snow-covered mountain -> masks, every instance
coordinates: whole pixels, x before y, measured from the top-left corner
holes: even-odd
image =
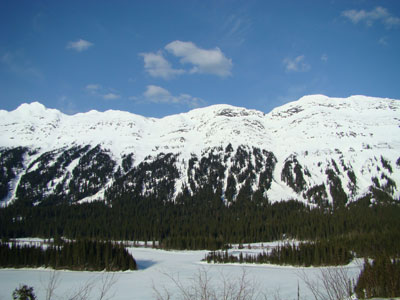
[[[277,108],[267,114],[258,111],[226,105],[216,105],[158,119],[148,118],[122,111],[90,112],[73,115],[66,115],[55,109],[49,109],[38,103],[24,104],[11,112],[0,110],[0,195],[2,206],[14,201],[24,201],[30,204],[35,204],[45,201],[60,201],[79,202],[105,199],[128,193],[141,196],[155,195],[173,200],[181,193],[195,194],[201,188],[210,188],[227,202],[234,201],[242,193],[251,193],[259,191],[271,201],[298,199],[309,203],[344,202],[355,200],[375,189],[383,191],[397,200],[400,196],[400,101],[396,100],[358,96],[346,98],[331,98],[321,95],[311,95]]]

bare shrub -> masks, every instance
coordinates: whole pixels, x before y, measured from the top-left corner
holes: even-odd
[[[153,289],[156,300],[169,300],[173,299],[186,300],[255,300],[267,299],[266,294],[259,290],[255,281],[250,279],[246,270],[242,268],[242,272],[239,277],[235,277],[227,275],[221,271],[218,274],[218,278],[216,279],[208,273],[208,269],[200,268],[194,276],[190,278],[187,284],[183,283],[179,276],[180,275],[172,275],[166,272],[162,273],[173,283],[176,292],[174,293],[170,290],[164,287],[158,288],[153,284]]]
[[[315,300],[338,300],[351,299],[352,293],[352,288],[351,279],[346,268],[340,267],[328,267],[319,269],[318,275],[315,279],[311,279],[304,271],[299,273],[300,278],[302,279],[307,287],[311,292]]]
[[[90,279],[87,281],[76,290],[74,290],[71,294],[66,297],[67,300],[88,300],[94,287],[94,280],[92,279]]]
[[[59,286],[61,282],[61,272],[54,270],[49,273],[49,276],[47,280],[41,280],[42,287],[45,292],[45,300],[86,300],[90,299],[105,300],[110,300],[115,296],[115,292],[113,290],[113,286],[117,283],[118,277],[116,273],[110,272],[104,272],[97,276],[92,277],[78,287],[62,297],[56,294],[56,290]]]
[[[47,300],[51,300],[55,298],[55,291],[58,286],[60,282],[60,273],[54,270],[50,272],[49,278],[46,283],[41,282],[46,292],[45,299]]]
[[[112,288],[116,283],[118,279],[118,278],[115,273],[113,273],[107,272],[109,273],[104,273],[101,277],[101,282],[100,293],[98,297],[98,300],[108,300],[112,299],[115,295],[115,291],[113,294],[112,292]]]

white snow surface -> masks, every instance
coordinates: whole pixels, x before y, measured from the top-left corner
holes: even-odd
[[[127,112],[110,110],[103,112],[93,111],[71,115],[66,115],[55,109],[49,109],[37,102],[23,104],[11,112],[0,110],[0,147],[28,146],[43,152],[78,145],[100,145],[111,152],[113,158],[120,164],[122,155],[134,153],[134,165],[137,165],[150,155],[154,157],[160,153],[180,153],[177,169],[181,170],[182,177],[178,180],[177,193],[186,179],[187,162],[193,153],[200,157],[204,149],[232,144],[234,149],[241,145],[263,149],[273,152],[277,159],[272,188],[267,192],[270,199],[283,200],[293,198],[302,199],[302,195],[297,194],[282,181],[280,173],[286,159],[291,155],[295,155],[300,164],[312,175],[305,178],[309,188],[326,182],[325,170],[332,167],[332,159],[342,164],[338,164],[345,193],[350,194],[348,186],[350,182],[346,173],[347,168],[354,170],[357,180],[357,190],[354,197],[358,197],[368,191],[372,177],[376,177],[384,184],[382,172],[398,184],[393,193],[394,197],[400,197],[400,167],[395,164],[400,156],[400,100],[358,96],[353,96],[346,98],[332,98],[322,95],[310,95],[277,108],[266,114],[262,112],[229,105],[215,105],[158,119],[144,117]],[[392,174],[382,167],[381,156],[392,165]]]
[[[268,292],[268,298],[273,299],[277,292],[282,299],[296,299],[298,283],[300,287],[301,299],[312,299],[311,295],[299,275],[304,271],[310,279],[314,279],[320,273],[320,268],[301,268],[271,265],[229,264],[225,265],[207,264],[201,261],[208,251],[169,251],[146,248],[128,248],[137,261],[139,267],[139,271],[116,272],[117,282],[111,291],[112,299],[125,300],[139,300],[156,299],[153,286],[162,291],[164,287],[175,295],[173,299],[177,299],[177,288],[165,274],[178,278],[184,286],[189,286],[191,278],[195,277],[200,270],[206,270],[215,283],[220,282],[221,274],[233,280],[240,278],[244,269],[248,275],[247,279],[255,283],[255,287],[264,292]],[[45,288],[52,270],[48,269],[0,269],[0,299],[10,299],[13,290],[21,284],[33,286],[38,299],[45,299]],[[60,271],[60,283],[55,292],[59,298],[63,298],[82,287],[85,283],[94,281],[95,285],[91,299],[94,299],[99,290],[101,283],[102,272],[90,272]],[[362,263],[357,260],[344,267],[350,277],[356,278],[359,274]]]

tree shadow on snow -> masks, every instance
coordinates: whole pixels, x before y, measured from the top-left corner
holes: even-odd
[[[140,270],[144,270],[149,268],[156,264],[158,262],[151,260],[136,260],[137,266],[139,271]]]

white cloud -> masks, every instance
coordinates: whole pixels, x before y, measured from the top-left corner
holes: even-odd
[[[156,53],[143,53],[139,54],[144,58],[144,63],[145,71],[153,77],[160,77],[166,79],[170,79],[185,72],[184,70],[180,69],[176,69],[172,68],[171,64],[165,59],[160,51]]]
[[[306,72],[310,70],[311,68],[311,66],[307,63],[305,61],[305,57],[304,55],[300,55],[293,59],[289,58],[285,58],[283,61],[284,65],[285,65],[286,71],[291,72],[289,71],[296,72]]]
[[[343,11],[341,15],[347,18],[352,22],[356,24],[360,22],[364,22],[368,26],[372,26],[375,21],[380,21],[384,24],[389,28],[400,25],[400,18],[394,16],[385,8],[379,6],[370,11],[362,10],[349,10]]]
[[[392,27],[399,26],[400,24],[400,19],[399,17],[395,17],[391,16],[387,18],[384,20],[384,24],[385,23],[387,27],[391,28]]]
[[[246,40],[247,36],[252,29],[252,23],[250,19],[246,16],[242,15],[237,15],[233,14],[229,15],[223,23],[221,29],[222,36],[230,43],[232,43],[238,46],[242,45]]]
[[[176,102],[175,100],[172,96],[169,91],[161,87],[153,85],[148,85],[146,90],[143,94],[147,100],[148,99],[150,102],[161,103]]]
[[[66,48],[69,49],[76,50],[74,51],[81,52],[86,50],[90,47],[93,46],[93,43],[90,42],[82,39],[78,39],[80,40],[74,42],[72,41],[68,43]]]
[[[85,88],[86,90],[91,91],[96,91],[101,89],[101,85],[97,84],[88,84]]]
[[[103,88],[100,84],[88,84],[87,86],[86,84],[85,90],[92,95],[100,97],[106,100],[113,100],[118,99],[121,97],[120,95],[116,93],[114,89],[107,89]]]
[[[145,100],[153,103],[176,104],[182,104],[186,105],[190,107],[197,107],[203,105],[204,101],[200,98],[194,97],[188,94],[181,94],[178,96],[174,96],[167,90],[159,86],[153,85],[148,85],[145,92],[143,94]]]
[[[380,44],[384,46],[387,46],[388,44],[388,39],[387,37],[383,37],[379,39],[378,42]]]
[[[162,51],[145,53],[138,54],[143,57],[145,70],[151,77],[160,77],[166,79],[170,79],[178,75],[186,73],[201,73],[212,74],[224,77],[231,75],[232,61],[225,56],[219,48],[211,49],[208,50],[199,48],[195,44],[191,42],[173,41],[165,46],[165,50],[169,53],[180,58],[180,64],[190,64],[192,69],[181,69],[173,68],[168,60],[164,56]]]
[[[12,72],[18,75],[27,79],[42,80],[44,79],[44,76],[40,70],[32,65],[30,61],[26,59],[26,56],[23,51],[18,51],[14,52],[8,52],[3,54],[0,58],[0,62],[6,66]]]
[[[140,98],[136,96],[130,96],[129,95],[128,100],[130,100],[138,102],[140,101]]]
[[[111,93],[108,93],[101,96],[106,100],[112,100],[119,99],[120,97],[120,95],[113,93],[109,92]]]
[[[193,68],[188,72],[193,73],[204,73],[217,75],[223,77],[231,75],[232,61],[225,56],[219,48],[212,49],[208,50],[199,48],[195,44],[191,42],[174,41],[165,46],[165,48],[167,51],[176,56],[181,58],[180,61],[183,64],[192,64]]]

